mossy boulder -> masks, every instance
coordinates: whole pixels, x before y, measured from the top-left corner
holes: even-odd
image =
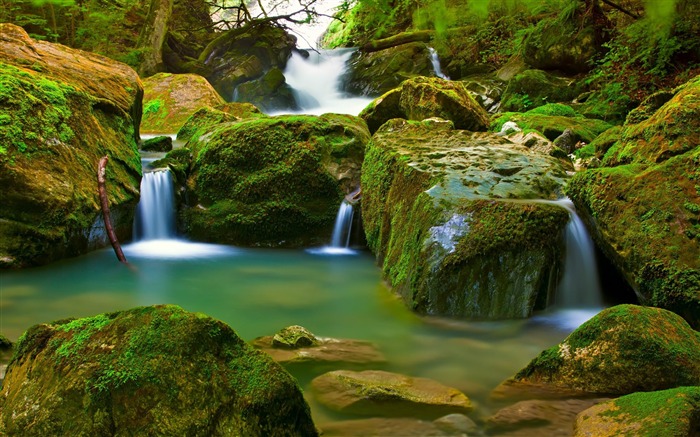
[[[489,117],[485,109],[475,101],[465,86],[460,82],[453,82],[439,78],[415,77],[402,83],[400,87],[385,94],[374,101],[361,112],[360,117],[366,121],[371,132],[376,132],[382,124],[393,118],[401,118],[409,120],[421,121],[428,118],[437,117],[452,121],[455,128],[473,131],[484,131],[488,129]]]
[[[566,78],[560,77],[541,70],[531,69],[518,74],[509,81],[505,89],[501,98],[501,105],[500,109],[503,111],[510,111],[523,112],[548,103],[565,102],[571,102],[579,93],[576,83]]]
[[[608,437],[623,435],[631,435],[647,437],[665,436],[672,437],[679,437],[696,436],[700,431],[700,386],[678,388],[652,392],[630,394],[592,407],[580,413],[577,417],[573,435],[577,437],[592,436]]]
[[[473,408],[468,397],[456,389],[426,378],[409,377],[404,375],[382,371],[370,370],[359,372],[343,370],[329,372],[316,378],[311,383],[313,394],[320,403],[331,409],[345,413],[376,416],[409,416],[434,419],[447,414],[454,413],[468,414]]]
[[[0,351],[6,351],[12,349],[12,342],[0,333]]]
[[[523,113],[509,112],[500,114],[491,122],[490,127],[492,131],[498,132],[502,130],[504,124],[510,121],[516,123],[522,130],[535,130],[541,133],[550,141],[554,141],[568,130],[572,139],[578,142],[590,143],[602,133],[611,128],[612,125],[602,120],[586,118],[578,113],[569,106],[558,103],[554,103],[538,107]]]
[[[700,78],[696,78],[682,88],[665,104],[650,117],[640,123],[627,125],[607,136],[609,141],[599,143],[603,167],[575,174],[567,190],[597,243],[622,273],[637,293],[642,303],[668,309],[682,315],[696,329],[700,327],[700,183]],[[615,142],[614,134],[620,134]]]
[[[700,385],[700,333],[695,331],[679,316],[667,310],[626,304],[606,309],[576,329],[560,344],[544,351],[513,377],[518,382],[544,384],[588,393],[611,394],[627,394],[640,391],[653,391],[689,385]]]
[[[0,430],[9,435],[20,434],[28,436],[67,435],[206,435],[217,436],[242,435],[317,436],[308,406],[297,383],[286,371],[264,354],[247,345],[229,326],[203,314],[191,313],[173,305],[138,308],[81,319],[69,319],[33,326],[21,338],[5,378],[0,398]]]
[[[139,196],[141,166],[137,146],[143,89],[137,74],[127,66],[104,57],[50,43],[30,39],[25,31],[11,24],[0,24],[0,167],[0,184],[4,188],[0,205],[0,267],[18,267],[42,264],[65,257],[75,256],[108,244],[101,216],[96,180],[98,162],[103,155],[110,158],[106,171],[108,192],[113,224],[119,238],[130,238],[134,212]]]
[[[204,107],[198,110],[190,116],[177,133],[177,139],[181,141],[188,141],[193,138],[196,139],[205,133],[215,125],[230,122],[238,121],[249,118],[259,118],[265,115],[256,107],[249,103],[226,103],[215,107]]]
[[[278,347],[292,349],[304,347],[314,346],[319,344],[319,340],[309,331],[304,327],[297,325],[291,325],[293,326],[285,327],[273,336],[272,343],[273,347]]]
[[[354,53],[348,62],[348,72],[343,80],[345,91],[355,94],[370,96],[376,96],[381,95],[398,86],[405,80],[417,76],[434,76],[434,70],[431,62],[430,53],[426,44],[421,42],[414,42],[388,48],[383,50],[367,52],[360,50]]]
[[[520,202],[530,199],[557,199],[567,176],[565,167],[556,159],[515,144],[494,134],[453,130],[449,124],[431,120],[419,122],[396,119],[388,122],[375,134],[367,148],[362,170],[362,215],[368,245],[375,254],[386,278],[410,308],[420,313],[479,319],[519,318],[529,316],[534,308],[543,308],[557,283],[562,231],[568,220],[568,213],[562,208],[535,202]]]
[[[250,103],[258,107],[267,112],[284,109],[297,110],[298,106],[291,87],[286,82],[283,72],[278,68],[272,68],[261,78],[243,83],[236,88],[234,99],[236,101]]]
[[[201,53],[198,59],[208,70],[206,76],[209,81],[219,93],[227,101],[233,101],[235,88],[242,83],[260,78],[273,68],[284,69],[296,43],[296,39],[288,34],[280,27],[275,26],[263,20],[251,22],[245,26],[226,31],[208,45]]]
[[[188,186],[190,206],[185,212],[188,234],[198,239],[243,245],[280,246],[305,246],[327,242],[338,207],[344,195],[353,191],[359,184],[359,173],[365,146],[369,136],[365,123],[358,117],[328,114],[321,116],[285,116],[249,119],[213,126],[208,134],[190,140],[186,146],[193,151],[193,161]]]
[[[223,99],[203,77],[195,74],[181,74],[159,73],[144,80],[144,106],[141,127],[141,133],[176,133],[190,116],[199,109],[203,107],[213,107],[224,103]]]
[[[140,143],[140,149],[144,151],[157,152],[168,152],[172,150],[173,146],[172,137],[168,136],[156,136],[158,137],[151,138]]]

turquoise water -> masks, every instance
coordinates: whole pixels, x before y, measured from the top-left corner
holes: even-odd
[[[522,321],[468,322],[419,317],[409,311],[383,284],[371,253],[361,252],[347,256],[326,256],[299,250],[260,250],[170,241],[127,245],[123,248],[133,268],[119,264],[111,250],[101,250],[88,255],[38,268],[0,273],[0,332],[14,341],[31,325],[63,318],[89,316],[138,306],[167,303],[180,305],[186,310],[204,313],[228,323],[246,340],[271,334],[288,325],[300,324],[320,336],[361,339],[375,342],[390,362],[382,369],[416,376],[429,377],[461,390],[480,405],[480,414],[489,414],[488,394],[495,386],[524,366],[542,350],[561,341],[572,328],[560,326],[562,320],[578,324],[575,314],[559,314]],[[338,419],[309,399],[317,423]],[[306,390],[312,374],[296,374]]]

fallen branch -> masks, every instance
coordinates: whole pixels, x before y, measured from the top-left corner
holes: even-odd
[[[112,246],[119,261],[123,263],[128,264],[112,226],[108,199],[105,182],[106,182],[105,175],[105,168],[109,157],[105,156],[100,159],[98,167],[98,188],[104,222],[107,233]]]

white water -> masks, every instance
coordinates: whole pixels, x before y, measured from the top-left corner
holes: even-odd
[[[434,48],[430,47],[429,48],[430,55],[431,57],[431,61],[434,71],[435,75],[443,79],[450,80],[450,78],[443,73],[441,69],[439,58],[437,52]]]
[[[357,252],[349,248],[354,212],[353,205],[344,199],[337,213],[330,245],[319,248],[308,249],[309,253],[321,255],[355,255]]]
[[[309,51],[309,57],[305,59],[301,54],[294,52],[287,64],[284,74],[288,85],[293,89],[296,100],[300,108],[299,113],[318,115],[326,113],[335,113],[356,115],[370,103],[373,99],[365,97],[353,97],[340,90],[340,80],[346,69],[346,63],[352,54],[352,50],[343,49],[330,51]],[[290,111],[281,111],[271,115],[292,112]]]
[[[175,215],[176,211],[173,181],[170,173],[167,169],[158,171],[144,172],[141,184],[141,198],[137,208],[134,226],[134,242],[123,247],[125,255],[129,258],[144,258],[167,259],[200,258],[215,256],[230,255],[236,251],[232,247],[202,243],[193,243],[177,237]]]

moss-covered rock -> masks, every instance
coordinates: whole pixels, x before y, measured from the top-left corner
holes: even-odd
[[[264,21],[252,21],[245,26],[227,31],[210,43],[199,55],[198,61],[206,66],[208,70],[206,77],[213,86],[226,101],[233,100],[235,88],[242,83],[260,78],[273,68],[284,69],[295,45],[296,39],[288,34],[280,27],[275,26]]]
[[[377,96],[385,93],[401,84],[404,80],[418,76],[429,76],[434,75],[434,70],[431,62],[430,53],[426,44],[421,42],[412,42],[377,51],[368,52],[360,50],[354,53],[348,62],[348,72],[344,78],[344,89],[350,93],[371,96]]]
[[[672,437],[684,437],[697,435],[700,430],[700,387],[684,387],[654,392],[630,394],[592,407],[580,413],[577,417],[574,432],[575,437],[593,436],[608,437],[623,435],[631,435],[647,437],[665,436]]]
[[[560,344],[544,351],[513,378],[517,381],[528,383],[541,383],[590,393],[613,394],[627,394],[639,391],[652,391],[688,385],[700,385],[700,333],[696,332],[678,315],[664,309],[629,305],[619,305],[603,311],[579,327]]]
[[[284,75],[279,68],[272,68],[261,78],[243,83],[236,88],[234,99],[235,101],[246,102],[250,103],[258,107],[267,112],[283,109],[297,110],[298,108],[292,89],[286,82]]]
[[[484,108],[477,103],[463,84],[438,78],[417,77],[405,81],[398,89],[392,90],[375,100],[361,112],[360,117],[366,121],[371,132],[375,132],[382,124],[393,118],[401,118],[409,120],[421,121],[428,118],[437,117],[452,121],[456,129],[463,129],[473,131],[486,131],[489,123],[489,117]]]
[[[415,378],[388,372],[371,370],[359,372],[343,370],[329,372],[314,379],[311,384],[314,395],[320,403],[334,410],[346,413],[376,416],[409,416],[432,419],[451,413],[469,413],[473,408],[470,399],[457,389],[445,386],[436,381],[424,378]]]
[[[214,107],[205,107],[198,110],[190,116],[177,133],[177,139],[181,141],[188,141],[191,139],[197,139],[215,125],[230,122],[239,121],[243,119],[264,117],[264,115],[258,108],[249,103],[228,103]]]
[[[141,167],[136,141],[141,114],[142,85],[136,73],[125,65],[100,56],[32,39],[20,28],[9,24],[0,24],[0,57],[0,184],[3,188],[0,210],[0,267],[17,267],[41,264],[65,257],[78,255],[108,243],[101,217],[96,178],[99,159],[105,155],[110,158],[106,174],[113,224],[119,238],[130,238],[134,210],[138,197]]]
[[[541,70],[530,69],[518,74],[510,80],[502,96],[500,109],[503,111],[514,111],[523,112],[548,103],[563,102],[571,102],[579,93],[579,92],[574,82],[554,75]]]
[[[589,170],[576,174],[568,188],[569,194],[598,244],[631,284],[643,303],[668,309],[682,315],[696,328],[700,327],[700,183],[700,87],[700,77],[690,82],[649,118],[640,123],[628,125],[618,130],[619,138],[614,142],[615,131],[600,149],[601,153],[607,149],[603,158],[604,167]]]
[[[535,130],[541,133],[552,142],[562,135],[565,131],[570,130],[572,137],[581,142],[590,143],[602,133],[612,127],[609,123],[601,120],[585,118],[566,105],[560,104],[547,104],[523,113],[508,112],[500,114],[491,123],[490,127],[492,131],[498,132],[502,130],[504,124],[509,121],[514,122],[523,130]]]
[[[283,116],[245,120],[213,126],[208,134],[191,139],[187,146],[195,154],[188,186],[190,205],[186,212],[187,229],[189,234],[199,239],[245,245],[281,246],[306,246],[327,241],[338,207],[344,195],[354,190],[359,184],[359,171],[369,134],[363,121],[353,116],[327,114],[322,116]]]
[[[73,435],[248,435],[317,436],[307,405],[295,380],[268,356],[249,347],[228,325],[202,314],[190,313],[176,306],[169,305],[139,308],[81,319],[69,319],[33,326],[21,338],[4,382],[0,399],[0,429],[10,435],[21,433],[26,436]]]
[[[151,138],[140,143],[140,149],[144,151],[159,152],[168,152],[172,150],[173,146],[172,137],[168,136],[156,136],[158,137]]]
[[[494,134],[451,130],[450,125],[429,120],[424,122],[390,120],[376,133],[367,148],[362,175],[362,216],[369,247],[376,254],[385,276],[409,307],[420,313],[471,318],[508,318],[527,317],[536,306],[543,307],[556,284],[561,230],[569,219],[565,209],[539,203],[511,202],[506,200],[549,199],[557,197],[566,178],[566,169],[555,159],[514,144]]]
[[[176,133],[190,116],[199,109],[205,107],[213,107],[224,103],[223,99],[203,77],[195,74],[181,74],[159,73],[144,80],[144,97],[143,116],[141,126],[141,133]]]
[[[12,342],[0,333],[0,351],[6,351],[11,349],[12,347]]]

